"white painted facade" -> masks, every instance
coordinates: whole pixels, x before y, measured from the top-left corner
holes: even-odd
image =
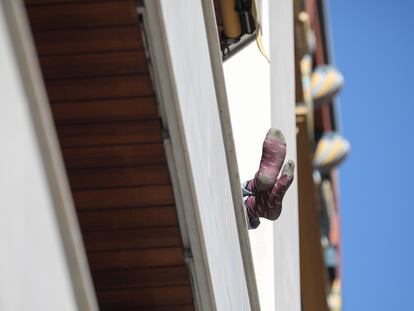
[[[209,0],[148,0],[146,4],[149,43],[163,120],[168,133],[164,142],[173,183],[186,259],[192,275],[197,310],[269,310],[300,311],[297,188],[294,182],[285,199],[282,216],[275,222],[263,220],[258,230],[248,232],[244,222],[238,183],[253,176],[258,167],[263,139],[269,127],[281,128],[287,139],[289,158],[296,160],[295,136],[292,1],[261,1],[265,39],[270,32],[272,40],[264,40],[271,58],[270,65],[253,43],[225,64],[225,84],[217,48],[211,12],[206,12]],[[0,245],[6,256],[0,256],[0,310],[93,310],[97,308],[69,190],[39,71],[24,15],[18,1],[4,0],[0,6],[0,90],[4,97],[0,107]],[[22,55],[16,57],[5,21],[5,7],[21,25],[14,30],[14,38],[20,40]],[[235,145],[238,159],[231,149]],[[230,114],[233,127],[231,134]]]
[[[24,91],[6,26],[2,7],[0,6],[1,13],[0,26],[0,66],[1,70],[0,89],[2,96],[0,107],[0,173],[0,243],[1,247],[0,268],[0,310],[76,310],[73,292],[69,280],[69,275],[60,241],[59,234],[43,166],[36,137],[34,132],[27,100]]]
[[[0,2],[0,91],[2,98],[0,105],[0,273],[0,310],[93,310],[97,309],[82,243],[67,183],[46,97],[23,7],[20,1],[11,0]]]
[[[150,41],[165,40],[162,46],[153,47],[152,51],[154,56],[156,71],[161,72],[158,82],[161,95],[160,100],[166,125],[171,137],[166,144],[171,149],[169,153],[169,164],[175,166],[173,170],[174,190],[179,199],[177,206],[182,233],[184,230],[184,243],[191,250],[192,256],[190,266],[193,276],[198,308],[202,310],[251,310],[236,221],[219,113],[202,7],[201,3],[189,0],[173,1],[159,1],[158,4],[148,1],[146,5],[150,28],[154,29],[154,18],[162,22],[160,33],[150,33]],[[160,48],[164,49],[166,60],[161,61]]]
[[[271,107],[270,96],[270,65],[260,52],[254,42],[228,60],[224,65],[227,89],[238,163],[241,181],[250,180],[257,171],[261,156],[263,140],[270,126],[271,118],[270,111]],[[257,284],[259,293],[260,303],[262,310],[274,310],[275,301],[274,292],[275,285],[274,281],[273,226],[272,222],[262,219],[259,228],[249,232]]]
[[[270,55],[270,63],[263,57],[254,42],[224,63],[227,93],[228,95],[240,174],[242,180],[250,180],[257,171],[262,151],[262,144],[267,131],[271,127],[281,129],[285,136],[287,143],[287,159],[296,159],[295,95],[294,80],[293,21],[293,12],[288,8],[294,4],[290,1],[262,1],[263,40],[267,51]],[[297,186],[295,181],[284,198],[283,209],[281,216],[277,221],[273,222],[262,219],[259,228],[250,232],[250,239],[255,271],[261,306],[262,310],[300,310],[299,250],[298,229],[297,198]]]
[[[272,102],[271,121],[272,126],[280,128],[284,132],[288,147],[287,158],[296,161],[296,133],[294,55],[293,4],[292,0],[270,1],[269,11],[270,29],[270,56],[272,60],[271,69],[271,98]],[[291,311],[301,311],[299,241],[298,195],[297,180],[294,180],[284,199],[285,208],[283,216],[274,225],[275,259],[275,280],[276,310]]]
[[[159,1],[158,12],[165,34],[163,46],[168,59],[162,66],[163,77],[172,84],[172,92],[161,100],[164,119],[171,136],[171,142],[167,143],[171,148],[169,163],[176,162],[177,181],[181,180],[180,193],[183,202],[191,194],[192,206],[182,207],[181,216],[181,227],[186,227],[187,245],[193,253],[195,267],[203,260],[205,276],[201,278],[200,270],[195,269],[195,286],[211,292],[197,292],[200,310],[208,310],[205,300],[207,296],[212,309],[223,310],[300,310],[298,234],[291,234],[298,231],[297,208],[297,185],[293,184],[284,201],[284,210],[280,219],[275,222],[264,220],[258,230],[251,231],[249,240],[246,227],[240,229],[240,223],[235,222],[234,215],[239,209],[232,196],[230,184],[237,176],[230,174],[231,163],[226,163],[226,140],[223,141],[223,131],[227,131],[227,124],[219,123],[226,119],[227,98],[220,96],[221,87],[226,88],[221,94],[227,94],[237,158],[234,163],[239,162],[239,173],[242,180],[250,179],[257,170],[264,137],[270,126],[280,128],[287,138],[288,158],[296,160],[296,139],[294,105],[293,22],[282,27],[279,22],[269,23],[269,2],[262,2],[265,33],[268,39],[272,26],[281,28],[278,48],[283,50],[273,51],[271,40],[264,40],[271,57],[279,59],[270,63],[262,56],[254,43],[226,62],[225,66],[225,85],[216,84],[221,72],[214,57],[216,47],[210,36],[216,30],[209,22],[208,12],[204,12],[205,26],[203,19],[203,8],[198,2],[182,0],[178,1]],[[246,266],[240,248],[240,239],[247,239],[248,249],[251,247],[257,284],[246,282]],[[249,294],[258,289],[260,306],[249,304]],[[277,85],[277,89],[286,88],[280,95],[272,90],[281,78],[287,80]],[[287,6],[279,3],[285,10],[284,22],[292,16],[293,12],[286,10]],[[154,34],[149,41],[158,40],[160,35]],[[183,168],[188,172],[183,183]],[[208,286],[200,285],[200,281],[208,281]],[[289,290],[279,290],[284,285],[289,286]],[[177,129],[181,137],[174,137]],[[232,139],[231,135],[224,135],[225,139]],[[233,161],[227,152],[227,161]],[[210,7],[204,3],[204,11]],[[154,7],[147,1],[147,7]]]

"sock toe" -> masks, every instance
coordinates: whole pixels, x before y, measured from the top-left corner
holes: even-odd
[[[285,142],[285,138],[283,134],[279,129],[271,128],[270,128],[267,134],[267,136],[269,136],[278,140],[282,142]]]
[[[294,176],[295,165],[294,161],[290,160],[288,160],[287,163],[285,163],[282,169],[282,175],[293,176]]]

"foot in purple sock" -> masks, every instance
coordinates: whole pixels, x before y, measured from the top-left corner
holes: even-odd
[[[270,189],[275,183],[277,176],[278,176],[286,155],[286,146],[285,139],[282,133],[278,129],[271,128],[267,133],[266,137],[263,144],[262,157],[260,162],[259,169],[255,175],[254,179],[248,182],[247,186],[247,190],[253,193],[256,193]]]
[[[266,218],[270,220],[275,220],[281,215],[283,197],[291,184],[294,178],[294,170],[295,166],[293,161],[289,160],[283,167],[281,175],[276,181],[272,189],[262,192],[257,193],[255,196],[249,196],[245,202],[246,209],[250,220],[256,220],[260,217]]]

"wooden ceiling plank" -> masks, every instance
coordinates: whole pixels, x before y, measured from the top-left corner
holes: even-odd
[[[102,270],[109,270],[126,269],[141,268],[158,267],[177,266],[184,265],[183,251],[181,247],[172,247],[170,248],[164,248],[142,249],[118,251],[98,252],[88,253],[88,259],[90,264],[91,270],[95,271]]]
[[[92,276],[97,290],[104,290],[121,288],[142,287],[170,286],[175,285],[185,285],[189,284],[189,276],[186,266],[179,266],[175,267],[150,268],[146,269],[123,270],[107,271],[95,271]]]
[[[72,54],[66,55],[44,56],[39,59],[45,81],[46,80],[68,78],[78,78],[104,76],[138,74],[143,74],[148,73],[148,69],[144,51],[135,50],[133,51],[120,51],[85,54]]]
[[[167,226],[175,226],[178,224],[175,206],[153,206],[155,207],[114,209],[101,210],[79,211],[78,216],[82,232],[101,230],[114,230],[130,228],[162,227]]]
[[[62,29],[82,28],[106,26],[131,25],[137,25],[138,21],[136,15],[134,1],[131,0],[127,1],[90,2],[84,3],[52,3],[48,5],[38,6],[27,6],[28,17],[33,31],[40,31]]]
[[[97,2],[99,3],[110,2],[114,0],[24,0],[24,2],[26,5],[27,6],[34,6],[39,5],[41,6],[49,4],[55,4],[74,3],[88,3]],[[121,1],[132,1],[130,0],[118,0]]]
[[[100,306],[115,304],[119,307],[131,305],[142,306],[150,306],[176,304],[187,304],[193,302],[191,286],[186,285],[184,286],[149,288],[144,288],[108,291],[102,291],[97,293]]]
[[[141,120],[158,119],[158,114],[155,99],[153,96],[149,97],[119,98],[117,99],[104,99],[88,101],[80,101],[57,103],[52,103],[51,107],[56,124],[64,124],[98,122],[133,120]]]
[[[62,151],[66,166],[68,169],[75,168],[87,168],[110,167],[141,166],[166,164],[166,160],[162,143],[153,143],[151,144],[125,145],[90,147],[64,148]]]
[[[149,75],[145,74],[143,75],[133,75],[117,76],[103,77],[71,79],[58,80],[48,81],[46,87],[50,101],[55,102],[59,102],[85,100],[91,100],[111,98],[125,98],[147,96],[153,95],[152,86]]]
[[[135,306],[137,305],[122,306],[122,311],[135,311],[139,309],[139,311],[195,311],[196,309],[195,310],[194,304],[188,304],[184,305],[178,304],[180,305],[155,306]],[[100,310],[105,311],[119,311],[119,307],[118,309],[117,306],[101,306]]]
[[[181,242],[180,233],[178,227],[164,227],[160,228],[145,228],[107,231],[84,232],[83,236],[85,247],[88,252],[97,251],[120,250],[147,248],[180,246]]]
[[[143,121],[139,122],[135,121],[130,122],[124,121],[125,122],[92,124],[74,125],[58,126],[57,129],[60,143],[63,148],[70,147],[90,146],[109,145],[136,144],[143,143],[153,143],[162,142],[160,121]]]
[[[105,188],[138,186],[161,185],[170,183],[167,165],[154,165],[154,166],[114,168],[84,169],[79,169],[69,170],[67,173],[72,190],[79,190]]]
[[[143,45],[141,37],[137,35],[138,31],[137,25],[125,26],[98,28],[83,29],[63,30],[35,33],[33,34],[37,49],[39,56],[52,55],[87,53],[91,53],[111,51],[143,50]]]
[[[174,200],[171,185],[160,185],[158,186],[134,187],[122,188],[104,189],[94,190],[74,191],[73,196],[77,210],[88,209],[102,209],[109,208],[138,207],[168,205],[174,204]]]

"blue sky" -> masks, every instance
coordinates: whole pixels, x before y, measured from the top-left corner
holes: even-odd
[[[344,284],[343,295],[345,311],[414,310],[414,277],[414,204],[412,199],[414,192],[413,180],[414,140],[413,64],[414,50],[414,1],[329,0],[332,37],[336,64],[345,76],[345,86],[340,95],[340,100],[344,135],[352,142],[352,154],[341,168],[341,204]]]

